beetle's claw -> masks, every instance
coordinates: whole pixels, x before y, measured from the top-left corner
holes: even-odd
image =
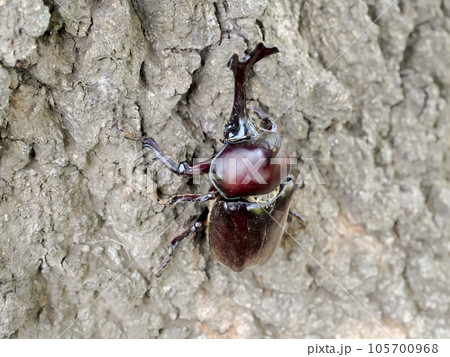
[[[160,205],[166,206],[170,204],[168,199],[160,199],[156,194],[156,198],[155,202]],[[152,198],[151,196],[150,198]]]
[[[161,276],[161,269],[159,268],[152,267],[151,270],[154,276],[158,278]]]
[[[157,196],[156,196],[157,198],[156,203],[160,204],[165,206],[173,204],[171,196],[170,198],[168,198],[162,199]]]
[[[118,129],[120,131],[121,129],[119,127],[120,119],[117,119],[117,121],[115,121],[111,127],[111,128],[115,128],[114,127]]]
[[[168,205],[175,205],[181,202],[183,202],[183,200],[179,198],[176,197],[178,196],[173,196],[169,198],[170,199],[165,200],[165,204]]]

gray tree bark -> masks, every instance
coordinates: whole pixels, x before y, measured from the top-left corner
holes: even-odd
[[[327,337],[379,337],[450,338],[450,113],[450,0],[391,1],[387,0],[250,1],[154,0],[0,0],[0,337],[180,338],[185,337]],[[156,198],[178,193],[207,192],[208,180],[192,185],[151,160],[138,144],[121,138],[114,124],[118,121],[128,130],[153,136],[171,158],[180,161],[212,156],[223,146],[219,141],[233,101],[233,78],[225,63],[233,53],[243,54],[261,40],[282,51],[257,64],[248,86],[248,104],[264,109],[277,120],[285,143],[301,167],[302,159],[312,159],[326,184],[320,184],[311,170],[303,170],[306,185],[295,193],[293,208],[307,218],[307,230],[290,221],[282,243],[268,264],[238,274],[224,268],[212,258],[205,239],[186,240],[159,279],[150,270],[163,260],[169,240],[188,226],[191,219],[201,211],[201,205],[162,206]]]

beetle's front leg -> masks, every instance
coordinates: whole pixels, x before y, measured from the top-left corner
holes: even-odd
[[[153,138],[149,137],[141,137],[133,133],[127,131],[121,128],[120,124],[116,124],[121,135],[125,138],[130,140],[142,142],[143,146],[148,149],[152,150],[155,155],[155,159],[159,160],[163,164],[169,169],[176,174],[191,177],[196,175],[200,175],[208,173],[210,168],[211,162],[213,158],[210,159],[192,166],[189,165],[185,162],[183,162],[178,165],[166,155]]]
[[[213,158],[209,159],[205,161],[192,166],[189,165],[185,162],[183,162],[178,165],[168,157],[154,140],[152,137],[147,137],[140,140],[145,148],[152,150],[156,155],[155,159],[159,160],[162,163],[174,173],[180,175],[192,177],[192,176],[205,174],[209,172],[210,166]]]
[[[181,242],[188,237],[194,237],[204,226],[208,216],[208,211],[206,208],[196,220],[192,226],[181,234],[173,239],[170,244],[169,248],[169,252],[166,258],[162,264],[156,269],[152,269],[154,274],[158,277],[160,274],[161,270],[165,268],[169,262],[173,254],[175,249],[178,245]]]

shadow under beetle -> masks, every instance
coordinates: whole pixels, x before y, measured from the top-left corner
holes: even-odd
[[[208,239],[211,253],[221,264],[237,272],[251,266],[261,265],[267,262],[280,242],[288,214],[292,214],[304,225],[304,221],[301,216],[289,211],[294,189],[293,177],[289,175],[291,168],[289,154],[278,134],[277,125],[268,115],[257,109],[252,109],[261,121],[261,125],[257,126],[249,119],[246,106],[245,87],[247,76],[255,63],[265,57],[279,52],[276,47],[269,48],[260,42],[254,50],[241,61],[235,53],[228,62],[228,67],[233,71],[235,83],[234,101],[231,116],[224,129],[224,147],[216,156],[204,162],[191,166],[184,162],[178,165],[169,158],[151,137],[140,138],[119,128],[125,138],[142,142],[144,147],[154,152],[158,160],[174,173],[189,177],[208,173],[212,186],[207,194],[195,194],[173,196],[170,203],[187,202],[203,202],[214,199],[209,209],[205,209],[190,228],[172,240],[168,256],[163,263],[156,271],[157,276],[168,263],[177,245],[186,238],[195,236],[203,227],[207,227]]]

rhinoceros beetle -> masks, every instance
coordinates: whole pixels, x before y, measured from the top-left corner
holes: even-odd
[[[142,142],[144,147],[154,152],[155,158],[176,174],[191,177],[195,175],[208,174],[212,185],[210,191],[205,194],[178,195],[171,198],[170,203],[187,202],[203,202],[214,199],[209,209],[205,209],[192,226],[172,240],[168,256],[160,267],[155,271],[156,276],[166,266],[178,244],[186,238],[195,236],[203,227],[207,227],[210,250],[213,256],[223,265],[237,272],[251,266],[261,265],[267,262],[280,242],[288,213],[292,214],[304,224],[303,218],[289,210],[294,190],[293,177],[289,175],[291,168],[289,153],[278,135],[277,125],[268,115],[257,109],[252,109],[262,124],[258,126],[250,120],[247,112],[245,94],[245,85],[248,74],[256,62],[280,51],[275,47],[269,48],[260,42],[254,50],[241,61],[235,53],[228,62],[228,67],[233,71],[235,83],[234,102],[230,118],[224,128],[224,146],[216,156],[208,160],[191,166],[184,162],[178,165],[169,158],[151,137],[138,137],[119,128],[125,138]]]

